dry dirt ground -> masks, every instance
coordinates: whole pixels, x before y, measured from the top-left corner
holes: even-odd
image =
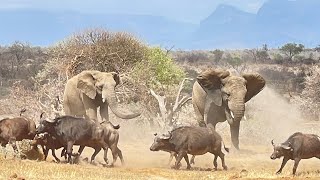
[[[212,170],[213,167],[212,162],[213,155],[209,154],[195,157],[196,163],[191,170],[186,170],[186,165],[184,161],[180,170],[176,170],[172,169],[167,165],[169,154],[164,152],[152,152],[148,149],[152,143],[152,139],[135,142],[121,142],[119,146],[123,153],[126,163],[122,168],[118,159],[115,167],[103,167],[101,163],[103,163],[102,152],[98,154],[95,165],[87,163],[83,160],[77,165],[71,165],[63,163],[54,163],[50,152],[47,162],[41,161],[24,160],[14,159],[11,155],[5,159],[0,155],[0,179],[80,179],[153,179],[157,180],[174,179],[267,179],[320,179],[320,163],[319,159],[302,160],[298,169],[298,173],[296,177],[291,176],[293,161],[289,161],[281,175],[274,175],[281,163],[281,159],[273,161],[269,158],[272,151],[272,146],[254,145],[243,145],[240,152],[233,150],[226,156],[226,162],[229,169],[226,171],[222,170],[220,161],[218,161],[219,169],[216,171]],[[86,148],[81,158],[89,157],[93,152],[90,148]],[[111,153],[109,153],[109,161],[112,158]]]

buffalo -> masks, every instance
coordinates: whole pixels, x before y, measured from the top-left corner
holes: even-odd
[[[270,157],[273,160],[283,157],[283,160],[280,169],[275,173],[279,174],[281,173],[283,168],[286,164],[289,159],[294,160],[293,175],[295,175],[296,171],[296,170],[301,159],[308,159],[314,157],[319,158],[320,160],[320,138],[318,135],[312,134],[304,134],[300,132],[295,132],[297,133],[292,134],[285,142],[278,145],[275,145],[273,139],[271,142],[274,148],[274,151]]]
[[[23,117],[18,117],[14,118],[7,118],[0,121],[0,142],[2,147],[5,148],[5,147],[8,143],[12,145],[13,148],[16,155],[18,153],[18,149],[16,143],[16,141],[21,141],[24,139],[28,139],[32,140],[34,138],[36,130],[36,126],[33,120]],[[5,155],[6,157],[6,152]]]
[[[55,151],[55,150],[63,147],[63,144],[62,144],[54,137],[47,133],[43,133],[45,134],[36,135],[32,141],[31,140],[31,144],[32,146],[41,145],[41,146],[43,150],[43,154],[45,155],[44,160],[46,160],[48,155],[49,150],[53,151],[52,152],[52,155],[58,163],[59,161],[60,163],[60,159],[56,156]]]
[[[175,165],[175,168],[178,169],[180,165],[180,161],[184,158],[187,164],[187,169],[191,168],[187,154],[196,155],[202,155],[208,152],[214,154],[214,168],[217,169],[217,157],[221,157],[222,165],[223,169],[227,170],[227,166],[225,165],[225,161],[224,157],[226,152],[229,152],[229,149],[225,147],[221,137],[217,132],[210,128],[200,127],[194,127],[186,126],[184,127],[180,127],[169,132],[169,134],[160,136],[155,134],[154,142],[150,148],[151,151],[157,151],[161,150],[166,151],[171,153],[173,152],[177,154]]]
[[[71,163],[72,149],[73,145],[80,145],[80,149],[82,149],[86,146],[91,147],[95,149],[95,151],[91,158],[92,161],[102,148],[104,151],[104,159],[106,163],[108,163],[107,154],[108,147],[112,150],[113,160],[111,166],[116,162],[118,155],[123,165],[124,163],[121,150],[117,146],[119,138],[118,131],[111,125],[101,125],[91,120],[79,117],[67,116],[62,116],[56,118],[52,120],[41,120],[39,125],[36,131],[37,134],[46,132],[57,139],[66,149],[68,157],[68,163]]]

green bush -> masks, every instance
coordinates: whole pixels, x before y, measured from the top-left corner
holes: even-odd
[[[135,78],[144,81],[148,86],[152,88],[156,88],[162,85],[167,86],[178,84],[182,79],[185,75],[184,71],[178,66],[175,64],[171,57],[168,56],[162,49],[158,47],[153,47],[155,48],[150,48],[148,49],[146,59],[140,62],[134,69],[133,73],[132,73]]]

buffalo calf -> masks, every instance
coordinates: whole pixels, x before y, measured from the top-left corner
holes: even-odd
[[[283,168],[286,164],[289,159],[294,160],[293,175],[295,175],[296,171],[296,170],[301,159],[308,159],[314,157],[319,158],[320,160],[320,138],[318,135],[312,134],[304,134],[300,132],[295,132],[297,133],[292,134],[285,142],[278,145],[274,145],[273,139],[271,142],[274,147],[274,151],[270,157],[273,160],[283,157],[283,160],[280,168],[277,172],[277,175],[281,173]]]

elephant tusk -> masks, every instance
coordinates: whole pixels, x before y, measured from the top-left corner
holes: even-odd
[[[102,98],[102,102],[105,103],[106,99],[105,101],[105,98]]]
[[[234,115],[232,111],[230,111],[231,116],[234,120]]]
[[[244,120],[248,120],[247,119],[245,115],[243,116]]]

